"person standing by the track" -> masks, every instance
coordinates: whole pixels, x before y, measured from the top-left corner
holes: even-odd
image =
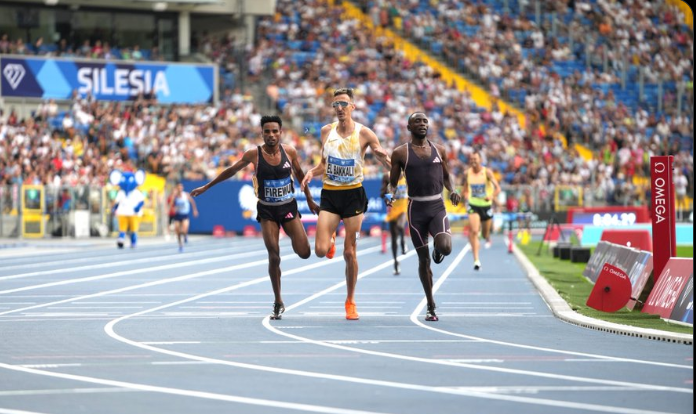
[[[335,234],[341,219],[345,227],[345,237],[343,254],[346,265],[345,271],[347,294],[345,304],[346,320],[359,320],[354,297],[358,273],[358,266],[356,246],[357,236],[361,230],[363,218],[368,206],[368,199],[362,184],[363,180],[363,167],[366,150],[370,148],[377,159],[388,168],[392,168],[389,156],[382,147],[376,134],[369,128],[354,121],[351,116],[355,106],[353,99],[353,90],[347,87],[334,90],[332,106],[339,121],[321,127],[321,162],[307,173],[302,183],[302,189],[306,189],[313,176],[321,175],[323,183],[320,211],[318,218],[315,245],[315,252],[318,257],[331,257],[335,247]]]
[[[408,197],[408,220],[412,241],[419,258],[419,275],[427,301],[426,321],[438,321],[439,319],[435,311],[436,305],[433,296],[433,282],[428,243],[429,235],[433,235],[434,243],[432,258],[436,264],[441,263],[452,250],[451,232],[443,197],[443,187],[449,191],[451,203],[455,206],[460,202],[460,196],[454,187],[453,178],[450,174],[445,146],[426,139],[430,122],[423,112],[415,112],[409,117],[407,128],[411,135],[411,141],[396,148],[392,154],[392,167],[390,173],[390,188],[396,190],[402,171],[406,178]],[[387,194],[386,201],[389,205],[393,198],[391,194]]]
[[[254,165],[255,173],[253,181],[257,199],[257,219],[260,223],[264,242],[268,252],[269,263],[268,269],[275,298],[270,319],[280,320],[285,309],[281,294],[281,279],[279,237],[281,227],[291,239],[293,250],[301,259],[308,259],[311,254],[311,248],[303,225],[294,194],[293,174],[300,183],[305,175],[301,168],[297,151],[293,146],[281,144],[282,120],[277,116],[262,116],[261,121],[262,133],[264,144],[246,151],[240,160],[223,171],[209,183],[193,190],[191,194],[195,197],[200,195],[215,185],[230,178],[250,164]],[[308,187],[304,189],[310,211],[316,214],[320,211],[311,195]]]
[[[470,167],[464,172],[463,193],[465,204],[468,204],[467,210],[468,214],[469,237],[474,261],[474,270],[480,270],[481,264],[479,255],[480,249],[479,235],[480,233],[485,241],[486,248],[489,248],[491,244],[490,237],[493,213],[492,209],[493,204],[501,190],[497,181],[491,170],[482,166],[480,153],[477,150],[470,155]]]

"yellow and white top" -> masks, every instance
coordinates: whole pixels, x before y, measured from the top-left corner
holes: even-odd
[[[492,184],[487,175],[486,168],[482,167],[480,172],[477,173],[473,171],[473,168],[469,168],[466,173],[467,175],[467,180],[469,188],[469,204],[473,206],[484,207],[488,207],[492,205],[491,197],[494,189]],[[484,199],[488,197],[488,202]]]
[[[346,138],[341,137],[337,131],[338,122],[331,124],[331,130],[324,144],[322,156],[326,159],[326,170],[323,177],[323,188],[337,190],[345,190],[361,187],[363,179],[363,160],[359,136],[362,125],[356,122],[354,130],[350,136]]]
[[[388,210],[386,220],[387,222],[395,220],[402,214],[405,214],[408,206],[407,186],[406,179],[404,174],[402,174],[398,182],[395,190],[393,196],[393,202],[392,207]]]

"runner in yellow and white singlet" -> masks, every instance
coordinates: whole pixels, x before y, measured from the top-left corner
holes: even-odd
[[[309,170],[302,181],[301,190],[305,189],[313,177],[321,175],[323,183],[315,243],[316,256],[332,258],[335,251],[335,233],[342,219],[345,227],[345,237],[343,254],[346,265],[345,273],[346,277],[347,295],[345,305],[346,319],[353,320],[359,319],[354,298],[355,288],[357,282],[358,268],[356,249],[357,236],[361,229],[364,213],[367,209],[368,199],[362,184],[365,152],[370,148],[378,160],[388,168],[392,168],[390,158],[371,129],[354,121],[351,116],[355,106],[353,99],[353,90],[348,87],[334,90],[332,104],[338,121],[324,126],[321,130],[322,147],[320,164]]]
[[[400,275],[400,265],[397,259],[398,245],[400,244],[402,254],[406,253],[407,249],[405,241],[405,227],[407,220],[406,212],[407,214],[408,201],[406,177],[402,175],[394,191],[391,206],[387,206],[387,214],[385,220],[388,224],[391,237],[391,244],[394,261],[394,275]],[[389,174],[384,174],[380,194],[380,198],[384,199],[389,192]]]
[[[473,152],[470,157],[470,168],[467,169],[464,175],[463,192],[464,199],[468,206],[469,239],[471,244],[474,261],[474,270],[480,270],[481,266],[479,255],[480,248],[479,233],[481,233],[486,242],[486,248],[490,247],[490,236],[493,212],[492,213],[493,202],[501,191],[500,187],[491,170],[481,165],[481,156],[479,152]]]

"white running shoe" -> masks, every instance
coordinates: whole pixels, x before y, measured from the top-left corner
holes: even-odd
[[[485,249],[490,249],[492,245],[492,243],[489,239],[488,241],[486,241],[484,245]]]
[[[474,263],[474,270],[478,271],[478,269],[479,271],[481,267],[481,263],[480,260],[476,260]]]

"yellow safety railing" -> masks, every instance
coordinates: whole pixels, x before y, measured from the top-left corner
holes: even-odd
[[[395,48],[402,51],[412,61],[419,61],[424,63],[436,70],[441,74],[441,79],[447,83],[455,85],[459,91],[468,91],[476,105],[490,109],[494,101],[498,104],[499,109],[504,112],[507,112],[517,117],[518,121],[523,128],[526,124],[526,119],[524,114],[503,100],[492,98],[485,90],[451,69],[432,57],[410,42],[404,39],[399,35],[387,28],[377,27],[372,23],[371,19],[355,6],[349,2],[341,2],[347,17],[357,19],[365,26],[374,31],[376,36],[384,36],[390,38],[394,43]],[[333,5],[333,0],[328,2]]]
[[[667,4],[678,7],[680,11],[684,14],[684,24],[687,24],[693,31],[693,12],[690,6],[686,2],[679,0],[667,0]]]

